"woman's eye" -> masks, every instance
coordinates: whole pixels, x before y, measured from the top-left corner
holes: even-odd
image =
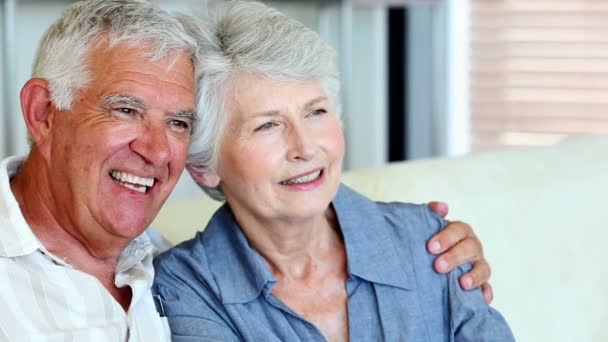
[[[260,126],[255,129],[255,131],[266,130],[267,130],[277,125],[276,123],[271,122],[267,122]]]
[[[316,109],[311,112],[311,115],[315,115],[314,116],[318,115],[322,115],[327,113],[328,112],[324,109]]]

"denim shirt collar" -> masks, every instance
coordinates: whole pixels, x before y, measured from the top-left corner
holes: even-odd
[[[202,236],[204,248],[208,257],[210,269],[218,284],[218,290],[223,304],[240,303],[248,302],[259,296],[266,286],[272,286],[276,281],[258,253],[251,247],[248,240],[236,220],[228,204],[224,203],[212,217]]]
[[[403,263],[397,249],[410,248],[406,246],[397,246],[387,230],[391,229],[378,206],[383,204],[375,202],[356,192],[345,185],[341,185],[337,195],[332,203],[336,212],[345,243],[349,276],[357,276],[371,282],[407,289],[413,289],[415,285],[412,263]]]
[[[400,260],[396,248],[409,248],[405,246],[395,246],[387,231],[387,224],[377,204],[344,185],[340,185],[337,195],[332,201],[345,242],[347,257],[347,266],[350,277],[359,277],[371,282],[407,289],[414,289],[413,267],[408,263],[404,264]],[[217,282],[219,294],[223,304],[246,303],[256,298],[261,294],[268,295],[276,281],[260,255],[252,248],[233,215],[229,206],[225,203],[212,218],[203,235],[203,243],[208,257],[210,269]]]

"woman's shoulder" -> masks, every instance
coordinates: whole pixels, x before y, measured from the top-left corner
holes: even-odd
[[[173,286],[177,286],[182,283],[186,283],[200,277],[204,275],[209,268],[207,255],[203,241],[202,232],[198,232],[194,238],[180,243],[154,258],[155,280],[156,283],[167,283]]]
[[[424,204],[418,204],[399,202],[374,202],[378,209],[382,214],[386,222],[387,227],[391,229],[398,237],[409,240],[422,240],[426,241],[446,226],[446,221],[437,215]]]
[[[376,227],[376,229],[380,229],[380,226],[395,238],[401,240],[411,243],[421,241],[426,241],[439,231],[446,225],[446,221],[437,215],[425,205],[419,204],[400,202],[390,202],[376,201],[367,197],[344,185],[342,185],[338,194],[337,198],[339,210],[341,210],[343,218],[360,223],[367,223]]]
[[[222,235],[225,230],[221,228],[229,224],[225,206],[221,206],[215,213],[203,231],[199,231],[192,239],[184,241],[166,251],[158,256],[154,259],[155,277],[155,283],[163,286],[177,288],[182,287],[186,287],[190,288],[192,283],[198,283],[204,285],[206,290],[211,290],[213,293],[216,286],[213,277],[210,257],[216,248],[221,248],[228,243]],[[220,240],[216,243],[223,245],[218,247],[214,243],[210,243],[210,240]]]
[[[212,259],[215,252],[208,242],[208,235],[213,232],[208,230],[209,224],[204,231],[197,233],[194,237],[175,246],[154,259],[155,276],[152,291],[157,301],[161,302],[162,314],[170,318],[172,329],[181,323],[177,322],[175,317],[189,317],[193,319],[204,319],[205,323],[224,326],[226,321],[222,303],[220,285],[215,278],[213,271]],[[196,320],[197,324],[202,324]]]

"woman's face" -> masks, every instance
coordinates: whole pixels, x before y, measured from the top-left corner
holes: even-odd
[[[274,80],[251,75],[241,75],[234,81],[228,108],[230,115],[228,123],[220,142],[220,159],[216,175],[227,200],[236,214],[248,215],[259,221],[276,220],[305,220],[324,213],[337,191],[344,152],[344,139],[340,121],[319,81]]]

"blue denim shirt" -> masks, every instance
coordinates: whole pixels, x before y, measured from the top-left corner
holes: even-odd
[[[349,328],[351,341],[514,341],[511,331],[501,315],[486,304],[480,290],[464,292],[459,285],[458,278],[466,269],[460,268],[446,275],[437,274],[432,267],[434,257],[425,250],[427,240],[444,226],[444,221],[423,206],[399,203],[376,203],[341,184],[333,203],[345,242],[349,278],[347,282]],[[326,341],[321,332],[273,295],[272,290],[276,280],[258,254],[252,249],[234,217],[228,205],[224,205],[215,214],[204,231],[162,255],[155,261],[156,273],[154,292],[159,295],[161,311],[168,319],[174,341],[289,341]]]

